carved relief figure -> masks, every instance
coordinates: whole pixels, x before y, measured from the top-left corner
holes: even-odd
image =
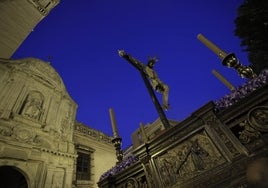
[[[191,142],[192,144],[190,152],[191,154],[192,160],[194,165],[194,169],[200,171],[200,170],[204,170],[206,168],[206,164],[204,163],[203,159],[209,155],[208,152],[207,152],[199,146],[198,141],[199,140],[194,140],[196,141]]]
[[[24,105],[21,112],[22,115],[36,120],[39,120],[42,109],[43,97],[41,93],[37,92],[31,92],[27,97],[24,103]]]
[[[209,138],[204,134],[198,134],[178,145],[176,147],[169,150],[164,154],[156,158],[156,165],[159,171],[162,181],[165,186],[171,186],[178,187],[182,183],[193,177],[197,174],[205,172],[205,171],[214,167],[224,162],[225,160],[215,146],[211,142]]]
[[[163,159],[161,161],[162,166],[161,164],[160,170],[163,178],[162,177],[162,181],[163,181],[165,185],[169,185],[173,184],[176,180],[175,176],[173,175],[175,174],[173,166],[174,165],[172,161],[173,161],[175,161],[175,157],[173,157],[169,158],[171,159]],[[171,158],[173,158],[173,160],[172,159]]]
[[[183,176],[186,171],[192,171],[190,172],[196,171],[200,171],[205,170],[206,166],[205,162],[202,160],[207,157],[208,157],[209,154],[203,149],[199,146],[198,141],[199,140],[193,140],[195,141],[190,141],[185,144],[182,148],[182,150],[178,152],[176,169],[176,173],[180,175],[181,176]],[[188,159],[188,163],[187,161]]]

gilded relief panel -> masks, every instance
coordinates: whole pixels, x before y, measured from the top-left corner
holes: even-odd
[[[211,169],[225,162],[226,160],[212,142],[205,131],[200,131],[202,132],[197,133],[188,139],[180,143],[176,146],[171,149],[167,150],[165,153],[161,154],[154,159],[155,164],[160,177],[161,177],[162,183],[165,187],[178,187],[178,185]]]

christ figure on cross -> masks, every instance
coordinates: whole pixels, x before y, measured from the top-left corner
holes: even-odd
[[[164,110],[168,110],[169,108],[168,97],[169,93],[169,89],[168,85],[161,81],[158,76],[157,73],[153,70],[154,66],[157,61],[157,59],[155,58],[150,58],[147,64],[148,65],[145,65],[137,60],[131,56],[127,54],[122,50],[119,50],[119,56],[123,57],[127,59],[138,69],[144,73],[149,80],[151,85],[153,89],[161,94],[162,94],[162,101],[163,105],[162,106]]]

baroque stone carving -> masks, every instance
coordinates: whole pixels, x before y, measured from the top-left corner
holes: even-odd
[[[81,123],[77,122],[75,124],[75,130],[83,134],[89,135],[89,136],[94,138],[99,141],[106,143],[112,143],[112,137],[110,137],[105,134],[101,132],[88,127],[87,127]]]
[[[1,126],[0,129],[0,136],[8,137],[11,139],[16,140],[22,143],[26,143],[31,144],[37,146],[41,146],[50,148],[50,145],[47,144],[47,141],[39,135],[34,133],[33,131],[24,128],[16,127],[11,127]]]
[[[260,106],[253,108],[248,114],[248,121],[251,126],[252,127],[257,130],[263,132],[268,132],[268,106]]]
[[[9,127],[1,126],[0,129],[0,133],[3,137],[4,136],[10,137],[13,133],[13,128]]]
[[[43,98],[44,98],[42,94],[41,93],[36,91],[31,91],[26,98],[23,106],[21,110],[21,115],[35,120],[39,120],[42,110]]]
[[[155,183],[153,179],[152,170],[151,172],[150,164],[148,163],[144,164],[143,163],[144,172],[145,170],[146,177],[144,177],[144,183],[142,184],[146,185],[146,186],[143,187],[147,187],[147,183],[147,180],[152,187],[156,187]]]
[[[62,107],[62,117],[61,121],[60,128],[61,135],[63,140],[67,140],[70,139],[72,132],[72,127],[74,126],[72,126],[74,122],[71,109],[71,104],[70,104],[67,102],[65,102]]]
[[[174,148],[169,150],[164,154],[156,158],[156,165],[158,169],[162,182],[166,186],[173,186],[179,182],[181,183],[218,165],[223,163],[225,160],[204,132],[200,134],[197,134],[191,138],[185,141]]]
[[[149,188],[148,184],[146,180],[146,177],[144,176],[140,176],[142,177],[137,178],[138,184],[138,188]],[[157,187],[155,186],[151,184],[152,187]]]
[[[207,123],[211,125],[213,125],[209,127],[214,130],[221,140],[226,147],[232,155],[234,157],[235,157],[240,154],[240,153],[234,145],[234,144],[231,140],[227,135],[226,131],[222,130],[224,129],[220,127],[223,125],[219,122],[221,121],[216,120],[215,117],[211,117],[209,121]]]
[[[125,188],[138,188],[138,183],[136,179],[134,178],[130,178],[126,181],[125,186]]]
[[[239,132],[239,140],[240,140],[242,144],[247,144],[251,143],[256,140],[260,138],[261,134],[261,132],[268,132],[268,107],[266,106],[257,106],[248,112],[248,118],[240,123],[239,122],[239,126],[243,128],[243,130]]]
[[[243,129],[240,133],[239,131],[239,140],[240,140],[242,144],[248,144],[257,139],[260,138],[260,132],[251,127],[248,121],[246,120],[245,120],[240,123],[239,122],[239,126],[243,127]]]
[[[32,142],[34,137],[33,133],[29,130],[20,128],[14,128],[14,132],[13,137],[14,135],[15,139],[21,142],[25,142],[27,143]]]
[[[38,80],[42,83],[56,89],[56,91],[65,91],[65,87],[61,78],[52,66],[48,63],[36,58],[23,58],[25,59],[13,60],[8,60],[5,65],[10,67],[8,68],[11,69],[13,73],[18,72],[24,72],[28,74],[29,76],[33,77]]]

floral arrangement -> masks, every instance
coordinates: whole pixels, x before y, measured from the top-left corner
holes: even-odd
[[[214,101],[216,109],[218,110],[222,110],[226,108],[231,106],[237,102],[241,99],[244,98],[252,92],[261,87],[265,85],[268,81],[268,69],[264,69],[258,76],[248,81],[242,85],[238,87],[231,93],[221,98],[220,100]]]
[[[110,176],[112,176],[127,168],[132,165],[138,161],[138,157],[134,156],[128,156],[127,158],[123,159],[123,161],[118,164],[114,167],[113,167],[107,171],[103,174],[101,175],[100,180],[100,181]]]

